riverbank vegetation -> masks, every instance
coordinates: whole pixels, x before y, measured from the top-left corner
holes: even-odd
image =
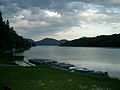
[[[8,85],[13,90],[119,90],[120,88],[120,81],[118,79],[114,79],[107,77],[100,76],[91,74],[83,73],[74,72],[70,72],[59,69],[53,68],[49,66],[45,65],[39,65],[41,66],[31,67],[21,67],[17,66],[9,67],[0,67],[0,90],[2,90],[2,89],[4,85]]]
[[[3,20],[2,14],[0,11],[0,53],[1,53],[7,50],[12,50],[13,48],[17,50],[29,48],[30,46],[27,40],[26,40],[21,36],[20,36],[14,31],[13,26],[12,28],[9,24],[9,21],[8,20],[6,21]]]

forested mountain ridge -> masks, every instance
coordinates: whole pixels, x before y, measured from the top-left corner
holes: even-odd
[[[76,46],[91,47],[120,47],[120,34],[114,34],[112,35],[103,35],[95,37],[86,37],[78,39],[77,39],[70,41],[69,41],[65,43],[61,44],[61,46]]]
[[[7,21],[3,21],[2,13],[0,11],[0,53],[5,52],[3,51],[9,50],[13,48],[17,50],[18,49],[25,49],[30,47],[30,46],[27,40],[26,40],[21,36],[20,36],[14,31],[13,27],[10,27],[8,19]]]

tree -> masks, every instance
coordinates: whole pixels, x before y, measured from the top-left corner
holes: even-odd
[[[0,23],[3,21],[2,14],[0,11]]]
[[[5,21],[7,22],[3,21],[2,13],[0,11],[0,53],[1,53],[6,50],[13,49],[14,48],[19,49],[23,48],[21,49],[25,48],[23,49],[27,48],[31,47],[30,46],[27,40],[26,40],[21,36],[20,36],[15,32],[13,27],[10,27],[9,22],[9,20]]]
[[[6,26],[10,27],[9,26],[9,21],[7,19],[6,24]]]

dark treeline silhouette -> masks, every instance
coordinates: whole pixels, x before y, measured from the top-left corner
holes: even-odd
[[[20,36],[14,31],[13,27],[10,27],[8,19],[7,21],[3,21],[2,13],[0,11],[0,53],[5,52],[3,51],[9,50],[13,48],[17,49],[15,50],[20,49],[24,49],[30,47],[27,40],[26,40],[21,36]]]
[[[95,37],[85,37],[78,39],[74,39],[76,40],[69,41],[65,43],[61,44],[61,46],[76,46],[91,47],[120,47],[120,34],[114,34],[112,35],[103,35]]]

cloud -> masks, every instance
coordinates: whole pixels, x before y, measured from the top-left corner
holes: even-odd
[[[95,36],[99,34],[106,34],[115,33],[119,33],[120,10],[120,0],[25,0],[0,0],[0,12],[1,10],[5,18],[10,20],[10,24],[15,28],[16,32],[25,37],[34,38],[32,39],[37,40],[46,37],[52,37],[60,39],[60,38],[64,38],[68,39],[77,38],[84,36]]]
[[[100,5],[102,5],[106,7],[120,7],[120,0],[79,0],[86,3],[90,3]]]
[[[18,4],[14,3],[11,3],[10,0],[0,0],[0,10],[3,14],[5,18],[12,18],[14,15],[13,14],[21,9],[16,5]]]
[[[52,17],[57,18],[61,18],[61,15],[57,12],[55,12],[48,10],[45,11],[46,17]]]

